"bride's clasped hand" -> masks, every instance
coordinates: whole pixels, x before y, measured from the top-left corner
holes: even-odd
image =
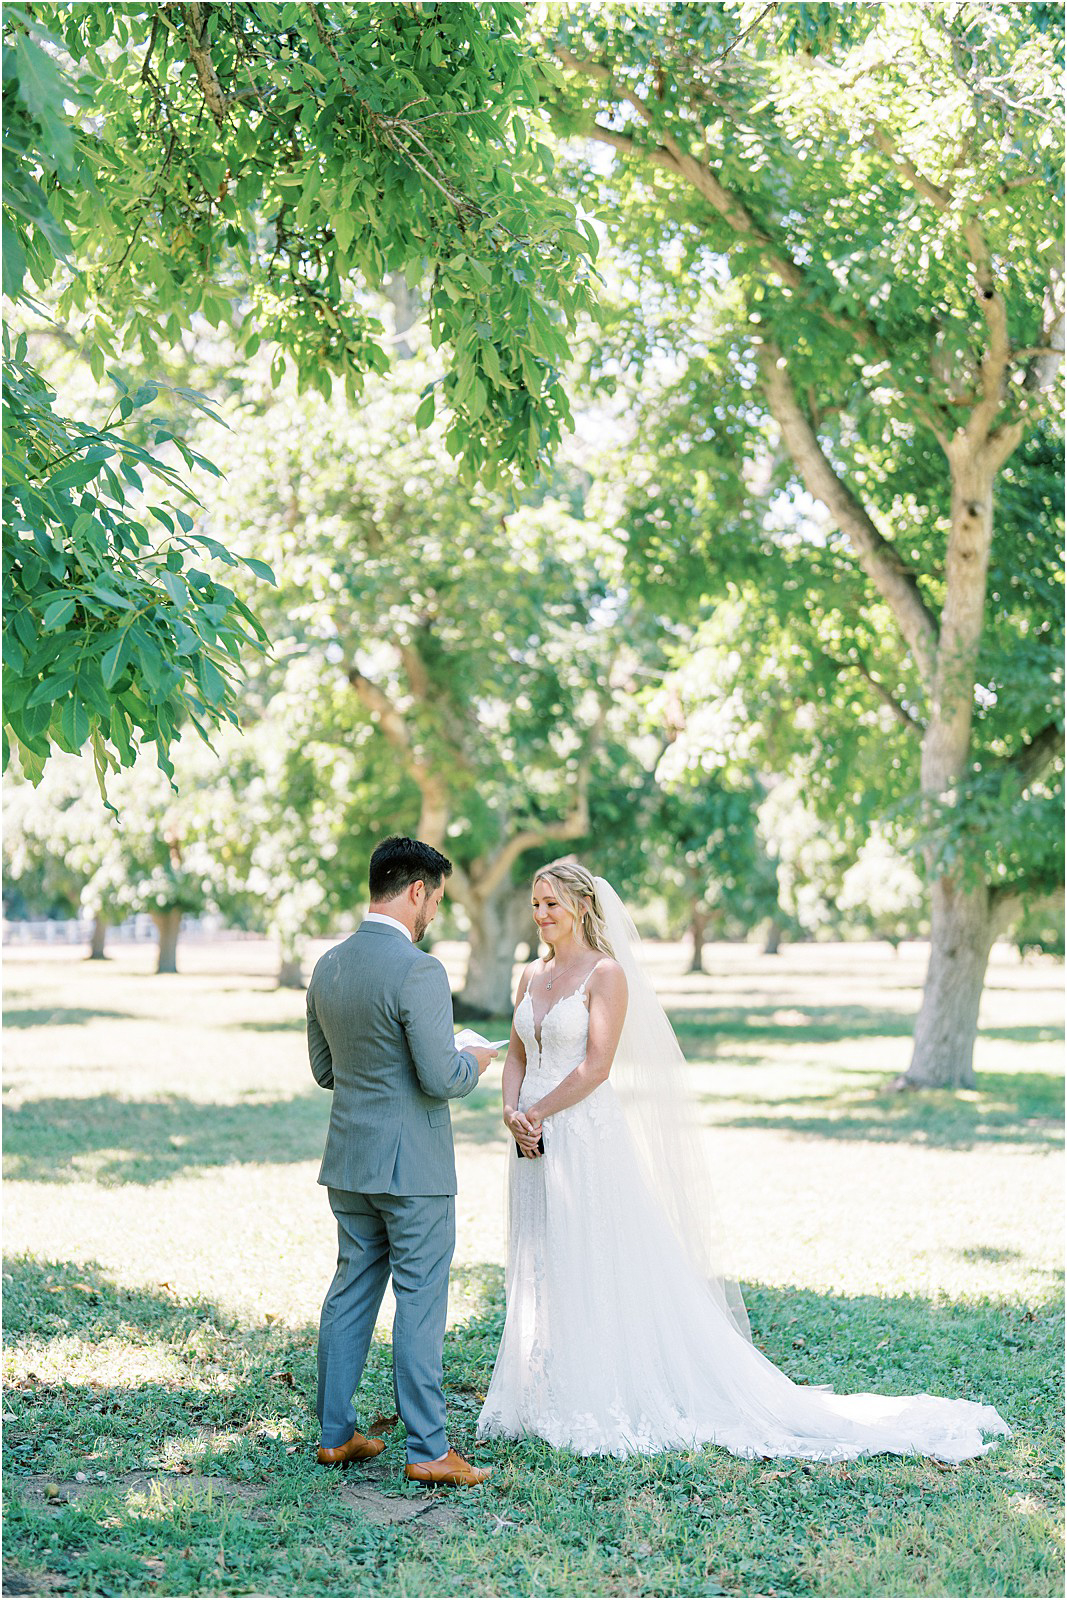
[[[509,1167],[505,1327],[478,1429],[483,1437],[536,1437],[580,1453],[622,1455],[717,1444],[743,1457],[784,1456],[831,1461],[883,1452],[928,1455],[953,1464],[984,1453],[1011,1430],[991,1404],[931,1396],[843,1395],[794,1383],[753,1346],[739,1287],[727,1274],[695,1108],[686,1089],[684,1057],[644,968],[636,929],[610,884],[573,862],[560,860],[538,872],[531,891],[534,921],[549,954],[528,964],[520,982],[502,1082],[503,1120],[514,1142]]]

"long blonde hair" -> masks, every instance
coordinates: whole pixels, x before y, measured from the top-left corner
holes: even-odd
[[[616,955],[607,936],[603,910],[598,898],[593,875],[583,865],[571,860],[559,859],[538,870],[532,880],[534,887],[539,879],[548,879],[556,889],[561,903],[575,918],[576,928],[590,948],[611,956]],[[554,946],[548,945],[553,958],[555,954]]]

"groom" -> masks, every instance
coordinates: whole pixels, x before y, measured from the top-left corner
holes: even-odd
[[[385,1445],[358,1432],[353,1397],[360,1381],[386,1284],[391,1275],[396,1304],[393,1332],[394,1395],[407,1433],[407,1478],[430,1484],[470,1486],[487,1480],[490,1472],[472,1466],[447,1445],[442,1375],[449,1267],[455,1247],[455,1166],[448,1100],[471,1092],[496,1052],[485,1049],[455,1050],[449,982],[440,961],[416,947],[439,908],[452,863],[418,840],[392,836],[377,846],[370,860],[370,910],[356,932],[317,961],[307,994],[308,1046],[313,1076],[334,1098],[319,1183],[326,1186],[338,1228],[338,1266],[322,1307],[318,1348],[319,1463],[342,1466],[377,1455]]]

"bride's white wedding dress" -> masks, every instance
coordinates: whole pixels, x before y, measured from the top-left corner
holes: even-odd
[[[883,1452],[924,1455],[955,1464],[993,1448],[982,1435],[1011,1433],[993,1406],[930,1396],[837,1395],[830,1390],[797,1385],[748,1342],[709,1289],[646,1184],[622,1106],[609,1078],[585,1099],[544,1123],[544,1157],[520,1160],[513,1144],[509,1159],[507,1307],[503,1337],[479,1425],[482,1437],[532,1435],[582,1454],[626,1455],[717,1444],[742,1457],[790,1457],[834,1461]],[[584,984],[549,1007],[537,1039],[529,990],[518,1006],[514,1023],[525,1047],[527,1066],[518,1108],[534,1104],[577,1066],[585,1054],[589,1012]]]

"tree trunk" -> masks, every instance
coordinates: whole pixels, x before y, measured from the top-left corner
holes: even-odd
[[[691,908],[690,929],[692,944],[690,964],[688,969],[689,973],[700,973],[704,971],[702,958],[707,926],[709,921],[709,914],[700,901],[694,901]]]
[[[934,882],[931,899],[931,950],[921,1006],[914,1033],[912,1061],[901,1086],[973,1088],[974,1084],[973,1057],[979,1010],[990,952],[999,928],[985,886],[965,892],[948,876]]]
[[[109,925],[107,919],[98,914],[94,918],[91,936],[89,960],[101,960],[106,959],[105,943]]]
[[[993,489],[1000,458],[987,442],[976,445],[961,428],[947,448],[952,480],[951,526],[945,564],[946,585],[928,722],[922,746],[921,783],[923,795],[943,804],[966,771],[970,752],[975,677],[982,629],[993,526]],[[973,1051],[988,959],[997,930],[987,887],[964,891],[952,874],[936,875],[936,857],[927,856],[932,878],[930,956],[913,1042],[912,1058],[903,1084],[919,1087],[973,1087]]]
[[[162,974],[177,973],[176,955],[182,916],[182,912],[174,907],[151,913],[159,933],[159,945],[157,973]]]
[[[277,980],[278,988],[286,988],[301,989],[305,987],[302,971],[302,962],[299,954],[287,955],[283,953],[280,959]]]
[[[470,954],[464,988],[454,1001],[455,1014],[459,1020],[488,1017],[510,1017],[512,1006],[512,976],[517,945],[528,929],[530,914],[528,891],[507,883],[492,896],[466,898],[463,903],[470,920]]]
[[[769,921],[764,943],[763,954],[768,955],[778,955],[784,928],[778,918],[772,917]]]
[[[279,964],[277,978],[277,987],[300,989],[306,987],[302,972],[302,963],[304,940],[301,934],[292,932],[292,928],[276,927],[279,943]]]

